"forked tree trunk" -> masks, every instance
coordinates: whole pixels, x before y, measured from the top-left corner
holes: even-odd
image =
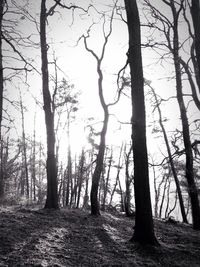
[[[127,15],[127,23],[129,35],[129,44],[128,59],[130,67],[131,81],[132,116],[132,140],[133,146],[134,168],[134,180],[135,202],[136,209],[135,226],[135,230],[131,241],[135,241],[144,244],[150,244],[154,245],[158,244],[157,240],[154,233],[150,192],[147,150],[146,141],[146,121],[145,114],[144,91],[144,86],[143,71],[141,49],[140,20],[136,0],[125,0],[125,7]]]
[[[49,83],[48,62],[48,58],[47,53],[48,47],[46,39],[46,21],[47,17],[46,8],[46,0],[41,0],[40,27],[40,36],[41,52],[42,74],[42,85],[44,108],[46,128],[47,142],[47,162],[46,166],[47,172],[47,197],[46,201],[45,208],[51,208],[58,209],[58,202],[57,181],[57,170],[55,152],[55,141],[54,122],[54,118],[52,108],[52,102],[50,93],[49,88]]]

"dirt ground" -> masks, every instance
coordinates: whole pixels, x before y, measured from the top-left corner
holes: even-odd
[[[132,244],[129,241],[133,233],[134,218],[127,218],[120,214],[102,213],[101,217],[95,218],[91,216],[86,212],[78,210],[71,210],[63,209],[59,211],[53,211],[18,208],[0,208],[0,266],[6,267],[25,266],[29,267],[34,266],[40,267],[51,266],[63,267],[70,266],[124,266],[122,267],[131,266],[177,266],[200,267],[200,232],[195,231],[189,226],[177,223],[177,224],[155,221],[155,228],[156,234],[161,246],[159,247],[143,247],[138,244]]]

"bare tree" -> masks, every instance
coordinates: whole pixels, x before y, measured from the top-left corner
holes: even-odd
[[[46,0],[41,0],[40,27],[40,38],[41,50],[42,72],[42,86],[43,96],[44,108],[46,128],[47,140],[47,163],[46,167],[47,171],[47,197],[46,201],[45,208],[53,208],[58,209],[57,174],[57,170],[55,154],[55,140],[54,123],[54,119],[52,107],[52,101],[49,88],[49,84],[48,61],[48,57],[47,53],[48,49],[48,46],[46,38],[46,28],[47,18],[49,14],[46,9]]]
[[[169,163],[171,168],[174,180],[176,185],[179,201],[182,217],[184,223],[188,223],[185,211],[183,199],[179,182],[173,159],[167,134],[163,121],[160,105],[161,103],[161,101],[159,101],[158,97],[155,92],[154,88],[148,83],[147,83],[150,88],[155,100],[155,105],[158,112],[159,118],[159,123],[162,130],[163,136],[167,150],[168,155],[169,159]]]
[[[185,148],[186,156],[186,177],[188,184],[189,193],[191,201],[192,208],[193,228],[196,229],[200,229],[200,209],[197,190],[194,177],[193,164],[193,156],[190,137],[190,132],[186,109],[183,97],[183,91],[181,73],[181,67],[179,59],[179,34],[178,29],[179,15],[182,9],[183,3],[184,1],[182,0],[178,9],[176,7],[174,2],[170,0],[170,3],[165,1],[166,4],[170,6],[173,18],[173,23],[172,27],[173,31],[173,45],[171,48],[173,56],[176,76],[176,82],[177,98],[180,110],[182,124],[183,136],[183,140]]]
[[[96,162],[96,166],[93,175],[92,180],[92,184],[90,196],[91,204],[91,214],[94,215],[100,215],[100,209],[98,199],[99,182],[103,170],[103,166],[104,156],[106,144],[106,136],[109,118],[109,106],[116,104],[118,102],[120,95],[120,91],[119,91],[117,100],[113,103],[107,104],[104,97],[103,88],[103,77],[102,64],[104,57],[108,40],[112,33],[112,25],[115,8],[115,6],[114,5],[110,19],[109,24],[109,28],[107,34],[105,29],[106,19],[105,21],[106,16],[107,15],[103,14],[103,29],[104,41],[101,52],[101,54],[99,57],[88,45],[88,39],[90,35],[91,26],[88,30],[86,35],[81,36],[81,40],[83,37],[85,49],[95,58],[97,66],[98,82],[98,89],[99,97],[102,109],[104,114],[103,125],[100,135],[100,140],[98,152]]]

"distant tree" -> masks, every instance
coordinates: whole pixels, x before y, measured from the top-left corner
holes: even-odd
[[[27,150],[26,138],[25,131],[25,125],[24,112],[24,108],[22,100],[21,91],[20,94],[20,106],[21,110],[22,130],[22,144],[23,148],[22,150],[23,166],[25,178],[26,192],[26,196],[28,200],[29,198],[29,178],[28,167]]]
[[[131,161],[130,157],[132,152],[132,145],[131,145],[128,151],[128,154],[126,151],[126,145],[124,150],[125,158],[125,191],[124,204],[126,216],[128,217],[132,215],[131,206],[131,183],[132,183],[134,179],[133,175],[130,175],[129,170]]]
[[[102,207],[102,211],[105,211],[106,209],[106,203],[107,195],[109,190],[110,174],[111,169],[113,160],[113,149],[111,146],[110,152],[110,156],[106,159],[108,159],[108,163],[107,163],[108,165],[106,177],[103,177],[103,190]]]
[[[129,35],[129,41],[128,60],[130,68],[131,82],[132,115],[132,142],[133,146],[134,168],[134,181],[135,201],[136,213],[134,234],[130,241],[135,241],[144,244],[149,244],[154,245],[158,244],[157,240],[154,233],[150,192],[149,183],[148,161],[146,141],[146,123],[145,114],[144,91],[144,86],[143,71],[141,49],[141,45],[140,22],[137,4],[136,0],[125,0],[125,6],[127,17],[127,23]]]

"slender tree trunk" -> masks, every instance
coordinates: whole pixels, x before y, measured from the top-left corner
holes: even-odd
[[[106,204],[106,200],[108,191],[108,186],[110,178],[110,173],[112,162],[113,155],[113,151],[111,147],[111,152],[109,160],[108,170],[107,171],[107,175],[105,181],[103,196],[102,209],[102,211],[105,211]]]
[[[170,189],[171,181],[169,177],[168,181],[167,194],[166,204],[165,213],[165,218],[167,218],[167,213],[169,208],[170,196]]]
[[[3,92],[4,88],[3,83],[3,63],[2,46],[2,36],[0,36],[0,141],[1,139],[1,132],[2,120],[3,104]],[[2,35],[2,30],[3,14],[5,2],[4,0],[1,0],[0,7],[0,35]]]
[[[23,149],[23,153],[24,163],[23,161],[25,173],[26,189],[26,196],[28,200],[29,197],[29,182],[28,167],[27,158],[26,141],[25,131],[24,118],[24,110],[22,102],[21,92],[20,95],[20,105],[21,109],[22,123],[22,135]]]
[[[165,181],[162,197],[160,207],[159,214],[159,218],[162,218],[162,211],[165,198],[166,188],[167,190],[167,184],[169,177],[170,176],[167,176]]]
[[[79,166],[80,170],[79,169],[78,184],[78,190],[77,203],[76,208],[79,208],[81,193],[83,183],[84,167],[85,159],[84,150],[82,150],[82,152]]]
[[[173,207],[169,210],[167,214],[167,218],[169,218],[171,213],[176,209],[178,197],[177,191],[176,189],[175,196],[175,201]]]
[[[112,204],[113,197],[117,187],[117,185],[119,181],[119,177],[121,169],[121,158],[123,145],[122,143],[122,147],[121,145],[119,156],[117,169],[117,173],[114,187],[112,191],[110,199],[109,206],[113,205]]]
[[[125,0],[125,7],[127,15],[127,22],[129,34],[129,44],[128,59],[130,67],[131,79],[132,116],[132,141],[133,145],[134,167],[134,180],[135,202],[136,209],[135,226],[135,230],[131,241],[135,241],[144,244],[158,244],[154,232],[150,192],[149,181],[148,161],[146,141],[146,123],[145,114],[144,91],[143,71],[141,49],[140,20],[136,0]]]
[[[39,178],[38,193],[38,203],[41,204],[42,202],[42,167],[41,169],[42,165],[42,146],[40,141],[39,152],[39,164],[38,169],[39,173],[38,177],[39,176],[38,180]]]
[[[197,188],[195,183],[193,167],[193,156],[191,143],[190,138],[190,133],[186,109],[183,97],[182,79],[181,74],[181,67],[179,57],[179,42],[178,25],[179,17],[175,7],[175,3],[171,0],[171,5],[174,23],[173,28],[173,52],[174,62],[176,77],[176,82],[177,98],[179,106],[181,117],[182,126],[183,134],[183,138],[186,156],[186,177],[188,184],[189,195],[191,200],[192,215],[193,221],[193,228],[200,231],[200,209],[198,197],[198,193]]]
[[[36,201],[36,131],[35,126],[36,114],[35,112],[34,121],[34,126],[33,141],[33,150],[32,165],[32,173],[33,189],[33,200]]]
[[[120,193],[121,201],[120,205],[121,203],[120,207],[121,205],[121,212],[125,212],[124,197],[124,193],[122,189],[120,178],[119,179],[119,187]]]
[[[48,58],[47,53],[48,47],[46,39],[46,21],[47,17],[46,10],[46,0],[41,0],[40,27],[40,38],[41,50],[42,72],[42,85],[44,108],[46,128],[47,140],[47,163],[46,167],[47,171],[47,197],[46,201],[45,208],[52,208],[57,209],[59,208],[58,204],[57,179],[57,170],[55,154],[55,142],[54,121],[51,96],[49,89],[49,83],[48,62]]]
[[[124,204],[125,206],[125,212],[127,217],[131,216],[131,214],[132,216],[130,203],[131,199],[131,189],[130,191],[131,178],[129,174],[130,154],[131,156],[132,150],[132,146],[131,146],[128,152],[129,153],[124,156],[126,156],[125,165],[125,184],[126,188]],[[126,151],[125,152],[126,154]]]
[[[156,94],[153,88],[150,86],[152,92],[154,96],[156,103],[156,107],[158,111],[159,117],[159,123],[162,130],[163,135],[169,159],[169,161],[173,176],[176,185],[179,201],[179,203],[181,211],[182,218],[184,223],[188,223],[184,205],[183,199],[179,182],[173,159],[167,135],[163,122],[162,117],[162,115],[158,99]]]
[[[3,92],[4,88],[3,79],[3,63],[2,46],[2,39],[0,35],[0,148],[1,155],[0,160],[1,160],[0,165],[0,198],[3,198],[4,196],[4,191],[3,187],[4,181],[3,168],[2,159],[3,147],[2,132],[1,134],[2,128],[2,122],[3,104]],[[3,12],[5,1],[3,0],[1,0],[0,7],[0,34],[1,36],[2,34],[2,26],[3,16]]]
[[[194,28],[195,42],[196,60],[197,60],[198,70],[195,70],[198,74],[200,80],[200,4],[199,0],[192,0],[191,11],[192,17]]]
[[[65,205],[68,206],[70,202],[70,185],[72,173],[72,169],[71,154],[71,149],[69,145],[68,154],[68,160],[66,174],[66,200]],[[72,185],[71,187],[71,195],[72,193]]]

